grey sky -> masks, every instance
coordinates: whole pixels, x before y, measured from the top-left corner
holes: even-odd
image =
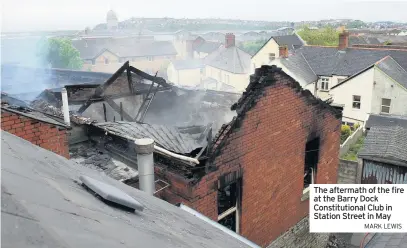
[[[105,22],[106,12],[112,8],[118,15],[120,21],[132,17],[157,17],[192,18],[228,18],[254,20],[285,21],[317,20],[321,19],[342,18],[360,19],[366,21],[376,21],[383,20],[407,22],[407,0],[387,1],[357,0],[242,0],[163,0],[148,0],[144,1],[136,0],[2,0],[2,32],[17,31],[48,30],[81,29],[87,26],[93,26],[99,23]]]

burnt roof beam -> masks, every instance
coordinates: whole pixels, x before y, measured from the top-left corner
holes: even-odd
[[[108,87],[115,81],[116,81],[119,76],[123,74],[124,71],[129,69],[129,61],[126,61],[123,65],[123,66],[118,69],[105,83],[96,88],[95,92],[92,97],[91,97],[82,105],[78,111],[80,114],[84,112],[92,103],[91,99],[94,98],[98,98],[103,94],[107,87]]]

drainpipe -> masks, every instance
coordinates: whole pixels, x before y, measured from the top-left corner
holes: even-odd
[[[62,88],[62,92],[61,90],[62,96],[62,107],[63,111],[64,121],[66,125],[70,126],[70,119],[69,110],[68,99],[67,92],[66,88]]]
[[[139,176],[139,186],[140,190],[145,192],[150,195],[153,195],[155,191],[154,167],[153,150],[154,152],[154,140],[149,138],[145,138],[141,139],[135,139],[135,148],[137,155],[137,160]]]

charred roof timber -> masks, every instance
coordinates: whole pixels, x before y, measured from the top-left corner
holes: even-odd
[[[123,66],[116,71],[104,84],[98,86],[95,90],[92,96],[89,97],[83,105],[79,108],[78,113],[82,113],[94,102],[98,100],[105,100],[110,97],[106,93],[106,89],[110,86],[125,72],[129,89],[128,93],[121,94],[120,97],[127,96],[144,94],[147,93],[148,95],[153,94],[144,101],[151,101],[155,94],[159,90],[166,90],[172,87],[162,77],[152,76],[140,70],[129,65],[129,60],[123,64]],[[151,81],[151,86],[147,89],[139,91],[136,90],[134,85],[132,73],[143,79]],[[149,108],[148,107],[146,108],[139,108],[145,111]],[[138,83],[137,86],[144,85],[139,83]],[[128,121],[134,121],[133,119]]]

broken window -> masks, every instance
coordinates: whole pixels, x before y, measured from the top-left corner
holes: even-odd
[[[352,107],[355,109],[360,109],[361,105],[361,96],[355,95],[353,95],[353,100]]]
[[[239,216],[240,194],[240,184],[241,186],[240,180],[238,180],[218,190],[218,198],[217,202],[218,206],[218,223],[219,223],[231,230],[238,233],[239,231]]]
[[[316,138],[306,143],[305,154],[304,178],[304,189],[308,188],[310,184],[314,184],[316,176],[319,157],[320,141],[319,137]]]

